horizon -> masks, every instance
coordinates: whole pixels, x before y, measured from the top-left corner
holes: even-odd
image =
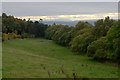
[[[30,3],[31,2],[3,2],[3,13],[7,13],[7,15],[12,15],[16,17],[17,18],[24,19],[28,20],[29,18],[34,21],[34,20],[38,21],[39,19],[43,19],[45,21],[72,21],[89,20],[94,20],[103,19],[108,16],[112,19],[118,19],[118,3],[114,2],[77,2],[79,3],[74,2],[68,3],[70,2],[63,3],[65,2],[50,2],[52,3],[44,2],[37,2],[39,3],[34,2]]]
[[[75,21],[69,20],[65,20],[67,21],[61,20],[42,20],[42,21],[38,19],[39,20],[33,20],[31,19],[29,20],[33,22],[38,21],[40,23],[46,24],[49,25],[53,25],[54,23],[58,25],[61,24],[63,25],[74,26],[79,22],[81,21],[90,23],[91,24],[94,26],[94,23],[99,20],[101,19],[105,20],[106,17],[109,17],[111,20],[112,18],[108,16],[107,16],[103,18],[98,19],[84,20],[73,20]],[[24,20],[25,19],[27,22],[29,18],[28,16],[28,19],[22,18],[16,17],[13,15],[8,15],[5,13],[7,16],[14,16],[12,17]],[[119,19],[114,19],[112,19],[117,21]],[[40,17],[40,19],[41,19],[41,18]]]

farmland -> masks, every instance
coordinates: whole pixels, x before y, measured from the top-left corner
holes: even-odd
[[[118,78],[118,68],[104,63],[98,62],[89,57],[86,56],[81,54],[82,55],[77,55],[77,53],[71,51],[69,48],[58,45],[54,42],[51,40],[49,40],[38,38],[34,39],[25,39],[13,40],[5,42],[3,42],[3,59],[2,63],[3,71],[3,78],[73,78],[73,73],[75,73],[78,78]]]

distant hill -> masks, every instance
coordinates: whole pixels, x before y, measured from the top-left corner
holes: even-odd
[[[42,23],[50,25],[54,24],[53,23],[66,25],[73,26],[74,26],[80,21],[42,21]],[[84,20],[86,21],[93,25],[94,25],[94,22],[98,20]]]
[[[86,21],[93,25],[94,25],[94,22],[98,21],[96,20],[80,20],[78,21],[42,21],[42,23],[50,25],[54,24],[53,23],[65,25],[74,26],[80,21]],[[118,19],[113,19],[116,20]]]

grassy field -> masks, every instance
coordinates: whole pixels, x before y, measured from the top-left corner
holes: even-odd
[[[54,43],[53,41],[44,39],[29,39],[25,40],[16,40],[5,42],[3,44],[3,78],[73,78],[73,73],[74,73],[80,78],[86,77],[89,78],[118,78],[118,68],[116,67],[110,66],[110,65],[98,62],[91,59],[86,56],[81,55],[77,55],[74,53],[70,51],[70,49],[61,46]]]
[[[0,39],[0,79],[2,79],[2,45],[1,36]]]

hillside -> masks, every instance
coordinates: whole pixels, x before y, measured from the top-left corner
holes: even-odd
[[[41,39],[24,39],[19,40],[14,40],[6,42],[3,43],[3,78],[73,78],[73,73],[75,73],[76,74],[78,78],[118,78],[118,68],[116,67],[111,66],[107,64],[98,62],[86,56],[80,55],[76,55],[76,53],[72,52],[68,48],[60,46],[56,44],[51,40]]]

